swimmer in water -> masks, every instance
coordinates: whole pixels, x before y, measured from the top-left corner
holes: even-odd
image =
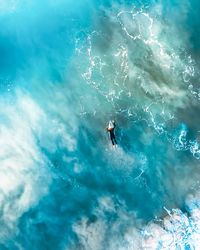
[[[111,121],[109,121],[108,127],[106,129],[110,134],[110,139],[112,143],[113,146],[117,145],[117,141],[116,140],[114,131],[116,126],[115,121],[113,120]]]

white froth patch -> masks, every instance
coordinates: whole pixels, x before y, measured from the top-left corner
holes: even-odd
[[[8,231],[11,233],[16,230],[15,226],[19,217],[31,207],[37,204],[41,197],[48,193],[48,188],[51,182],[51,176],[49,175],[47,167],[49,163],[46,157],[41,152],[36,140],[35,135],[37,131],[42,129],[42,121],[45,117],[45,113],[40,108],[30,97],[21,93],[17,96],[17,100],[11,105],[2,98],[0,105],[0,113],[4,115],[8,118],[7,124],[1,123],[0,126],[0,159],[1,163],[0,168],[0,188],[1,196],[0,194],[2,217],[5,224],[9,229],[9,230],[5,228],[4,233]]]
[[[106,224],[102,221],[100,220],[94,223],[88,223],[88,220],[85,218],[83,218],[80,222],[74,225],[73,228],[74,232],[78,235],[80,243],[85,248],[83,249],[92,250],[101,250],[102,248],[103,242],[105,235],[105,230]]]
[[[0,199],[2,215],[2,220],[5,225],[3,232],[0,232],[1,239],[5,239],[16,232],[18,219],[27,211],[38,203],[42,197],[48,194],[50,185],[52,181],[51,171],[48,169],[51,164],[41,148],[45,148],[48,152],[53,153],[61,149],[71,152],[76,149],[76,140],[67,128],[71,126],[73,118],[70,120],[70,124],[64,124],[59,115],[60,109],[56,114],[56,108],[55,106],[53,114],[46,111],[47,107],[43,108],[27,93],[20,91],[16,91],[16,95],[10,99],[2,96],[0,103],[0,117],[3,117],[0,124]],[[55,101],[57,105],[61,105],[57,98]],[[47,96],[46,101],[51,100],[51,96]],[[55,116],[51,120],[51,115]]]
[[[112,197],[103,196],[105,197],[100,197],[99,200],[99,211],[110,211],[108,212],[116,211],[115,206],[114,208],[114,203],[111,198]]]
[[[149,250],[153,250],[158,249],[162,250],[167,249],[173,250],[180,249],[185,249],[186,246],[192,249],[200,249],[200,208],[199,195],[195,196],[189,196],[186,202],[190,213],[189,215],[184,214],[180,209],[172,209],[172,211],[166,210],[169,214],[162,220],[156,220],[151,222],[145,226],[136,227],[134,223],[136,219],[135,216],[124,211],[122,207],[120,208],[115,205],[111,197],[101,197],[99,200],[99,207],[95,209],[95,213],[98,219],[94,222],[90,223],[84,218],[76,224],[74,226],[74,231],[77,235],[84,250],[85,249],[103,249],[106,245],[106,249],[111,250],[142,250],[140,249]],[[105,213],[118,213],[118,220],[113,222],[108,225],[107,218]]]
[[[18,217],[22,213],[18,210],[23,210],[34,204],[43,193],[46,193],[46,187],[41,186],[41,190],[37,190],[37,182],[44,174],[47,186],[50,180],[47,171],[45,167],[48,163],[46,158],[41,153],[36,141],[34,134],[35,130],[41,126],[40,122],[41,118],[44,114],[43,112],[29,97],[21,95],[19,99],[17,100],[16,105],[7,105],[3,99],[0,103],[1,111],[9,120],[9,124],[0,124],[0,157],[1,161],[0,172],[1,180],[0,185],[0,189],[8,199],[10,194],[18,191],[17,190],[21,189],[21,193],[17,199],[14,199],[14,206],[18,207],[17,211],[11,209],[9,212],[10,215],[14,213],[14,218]],[[35,193],[36,189],[37,193]]]
[[[148,226],[145,229],[146,234],[143,240],[143,245],[144,249],[156,249],[160,246],[160,249],[177,249],[177,247],[180,249],[185,249],[186,246],[190,246],[190,249],[199,249],[200,245],[199,239],[200,235],[200,208],[194,210],[189,217],[182,212],[178,209],[173,209],[169,215],[169,216],[165,217],[163,221],[161,226],[154,223],[152,223]]]
[[[74,225],[73,229],[79,238],[79,242],[84,249],[99,250],[103,249],[114,250],[121,250],[132,249],[137,250],[141,249],[141,237],[139,231],[134,227],[130,227],[128,222],[130,219],[130,215],[115,205],[111,197],[104,196],[99,199],[99,206],[95,209],[94,213],[98,219],[94,222],[89,222],[85,217]],[[108,222],[105,213],[118,213],[119,219],[112,222]],[[123,227],[125,226],[127,222],[127,226]]]

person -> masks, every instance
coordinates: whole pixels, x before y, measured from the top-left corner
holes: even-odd
[[[115,122],[113,119],[111,122],[110,120],[107,128],[107,130],[110,134],[110,138],[113,146],[117,145],[117,141],[116,140],[114,131],[116,126]]]

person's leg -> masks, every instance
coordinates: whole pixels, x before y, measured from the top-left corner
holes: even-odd
[[[115,139],[113,131],[110,132],[110,136],[112,144],[113,145],[115,145]]]
[[[114,134],[114,141],[116,145],[117,143],[115,136]]]

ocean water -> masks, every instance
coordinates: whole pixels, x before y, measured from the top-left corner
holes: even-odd
[[[141,250],[175,249],[200,250],[200,86],[199,82],[200,46],[200,5],[198,0],[148,0],[76,0],[42,0],[0,0],[0,201],[0,250]],[[116,121],[116,136],[119,147],[113,148],[105,129],[110,118]]]

